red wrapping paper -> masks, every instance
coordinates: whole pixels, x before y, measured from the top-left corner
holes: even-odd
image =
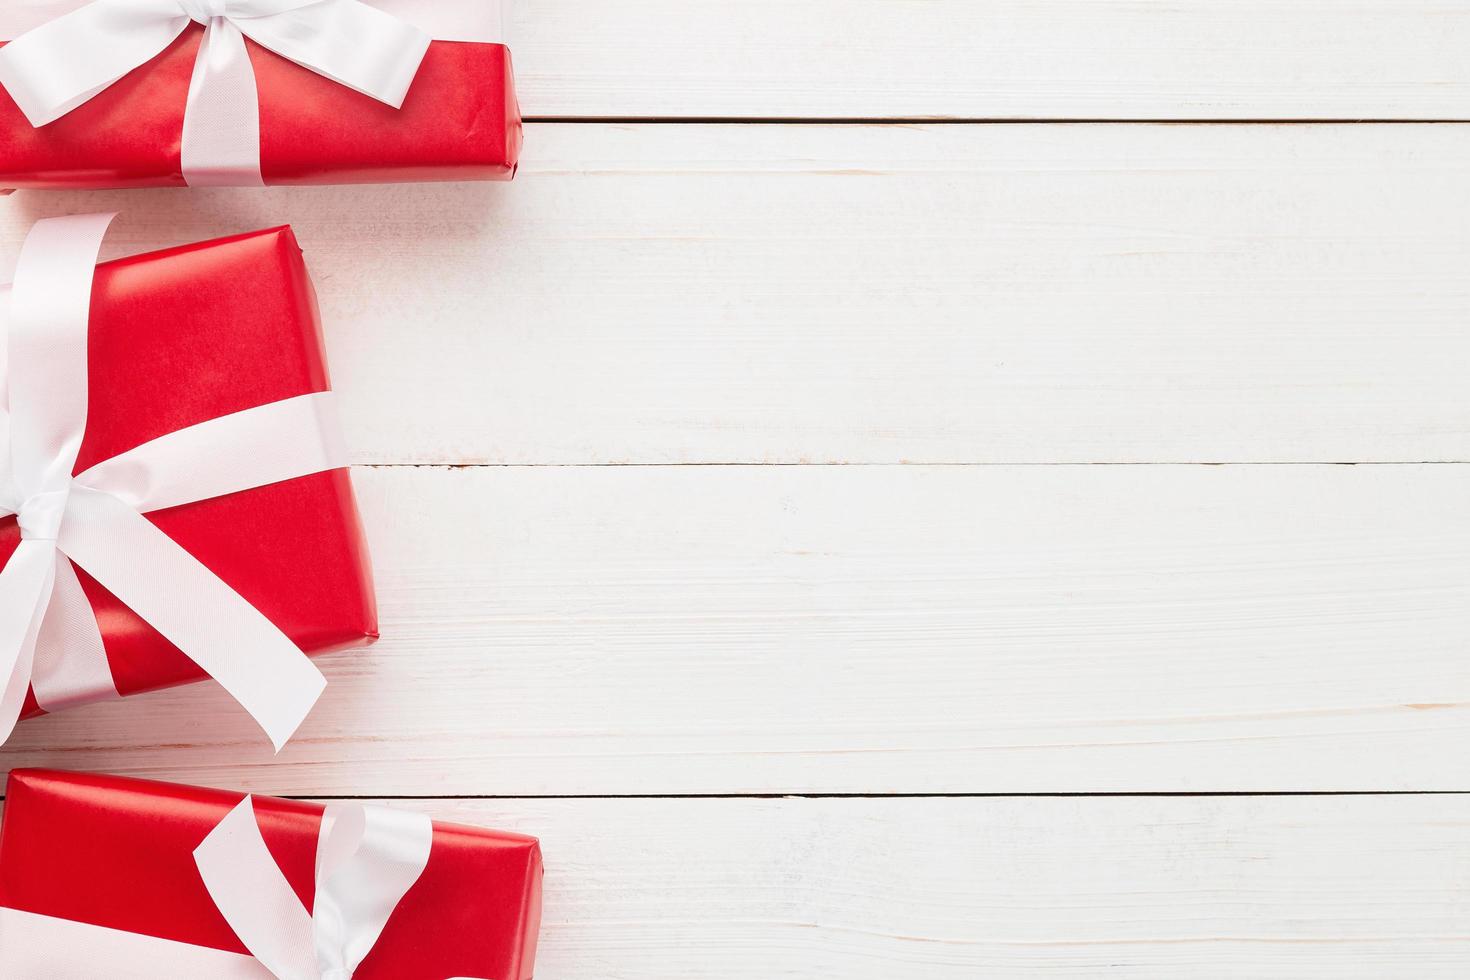
[[[247,41],[259,88],[262,174],[268,184],[364,183],[509,179],[515,173],[522,137],[509,50],[502,44],[434,41],[401,109],[395,109],[325,78]],[[48,189],[182,186],[181,141],[185,105],[203,28],[195,23],[167,50],[63,118],[39,128],[32,127],[8,93],[0,87],[0,187]]]
[[[97,268],[90,308],[88,422],[75,473],[162,435],[227,414],[279,400],[330,390],[315,296],[297,241],[289,228],[278,228],[104,263]],[[377,637],[377,615],[367,550],[347,469],[312,475],[146,515],[148,519],[202,562],[311,655],[362,643]],[[118,691],[125,695],[205,679],[206,672],[78,568],[79,577],[96,615]],[[14,517],[0,521],[0,563],[7,562],[20,541]],[[40,713],[33,695],[28,695],[24,717]]]
[[[195,865],[192,852],[244,794],[105,776],[18,769],[11,773],[0,836],[0,906],[238,953],[247,953],[212,902]],[[540,913],[542,867],[538,842],[524,836],[435,823],[431,854],[423,875],[407,893],[353,980],[439,980],[457,976],[531,980]],[[313,907],[315,858],[322,806],[257,797],[253,804],[265,843],[306,908]]]

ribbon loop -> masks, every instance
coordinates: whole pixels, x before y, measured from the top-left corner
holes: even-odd
[[[96,0],[22,34],[0,50],[0,82],[34,126],[43,126],[75,110],[169,47],[191,23],[176,0]]]
[[[430,818],[412,811],[354,805],[332,805],[324,814],[317,854],[317,891],[314,914],[316,957],[324,979],[335,976],[351,977],[377,942],[397,906],[427,866],[433,834]]]

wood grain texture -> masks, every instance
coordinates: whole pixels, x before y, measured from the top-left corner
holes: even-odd
[[[357,472],[378,568],[386,637],[377,647],[324,660],[331,685],[315,714],[278,758],[217,689],[199,686],[27,722],[0,755],[0,766],[50,765],[227,784],[277,793],[395,795],[1399,790],[1470,788],[1470,466],[668,467],[387,468]]]
[[[1465,118],[1470,115],[1470,4],[1462,0],[927,0],[628,0],[614,4],[567,0],[527,0],[516,5],[511,36],[525,111],[533,116],[796,117],[1268,119]]]
[[[964,980],[979,978],[1301,978],[1462,978],[1470,968],[1470,799],[1456,796],[1325,798],[488,801],[476,803],[415,801],[407,806],[541,835],[548,863],[544,941],[538,980],[729,980],[736,977]]]
[[[334,369],[360,463],[1049,462],[1470,460],[1470,275],[1470,185],[1459,162],[1470,156],[1470,127],[1010,126],[871,127],[533,125],[523,175],[515,185],[18,195],[0,210],[0,267],[7,267],[29,222],[44,213],[123,208],[113,254],[292,221],[305,245],[321,292]]]

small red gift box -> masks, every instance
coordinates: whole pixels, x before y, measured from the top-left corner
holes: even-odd
[[[193,853],[241,800],[242,794],[103,776],[20,769],[11,774],[0,835],[0,911],[0,966],[0,975],[18,978],[85,975],[67,971],[66,953],[83,967],[98,967],[70,948],[41,952],[7,940],[6,928],[34,935],[58,920],[106,929],[238,954],[248,952],[216,906]],[[380,937],[354,975],[354,980],[444,980],[455,976],[490,980],[530,980],[539,925],[542,869],[538,842],[523,836],[435,823],[426,866],[393,911]],[[256,797],[252,803],[264,843],[305,910],[313,909],[316,894],[315,871],[323,807],[311,804]],[[55,972],[22,973],[36,963]],[[129,977],[150,974],[119,971]]]
[[[88,420],[75,472],[185,427],[279,400],[330,390],[316,302],[300,250],[290,228],[279,228],[137,256],[99,265],[93,283],[88,340]],[[318,653],[362,643],[377,636],[377,617],[368,556],[347,469],[336,469],[151,513],[147,518],[261,612],[305,652]],[[205,671],[79,568],[81,584],[94,611],[118,694],[125,695],[205,679]],[[0,565],[9,560],[21,540],[15,518],[0,521]],[[27,698],[26,715],[40,713],[33,695]]]
[[[398,109],[246,40],[258,92],[259,176],[267,184],[363,183],[508,179],[514,174],[523,136],[509,50],[504,44],[473,40],[433,40]],[[0,85],[0,187],[49,189],[177,186],[185,184],[184,119],[205,28],[191,23],[167,49],[54,121],[35,127],[8,92]],[[432,37],[439,27],[469,26],[455,35],[478,38],[498,33],[498,4],[492,0],[366,0]],[[41,0],[41,13],[0,9],[0,40],[12,40],[45,22],[83,7],[88,0]]]

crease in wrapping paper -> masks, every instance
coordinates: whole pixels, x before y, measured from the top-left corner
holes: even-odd
[[[392,109],[246,41],[260,93],[261,172],[267,184],[375,183],[510,179],[516,172],[523,135],[509,49],[504,45],[502,4],[482,0],[369,0],[372,5],[399,15],[435,38],[401,109]],[[0,188],[85,189],[185,186],[181,155],[184,112],[203,28],[194,23],[165,51],[66,116],[37,130],[0,88]],[[83,6],[79,0],[0,0],[0,38],[53,18],[45,14]]]
[[[107,776],[20,769],[11,774],[0,837],[0,907],[236,953],[246,952],[213,903],[194,863],[193,850],[244,794]],[[405,896],[353,980],[443,980],[447,977],[485,977],[497,980],[531,980],[540,922],[542,865],[538,843],[525,836],[435,822],[432,850],[424,873]],[[316,849],[323,807],[256,796],[254,802],[262,838],[305,908],[313,908]]]
[[[181,428],[262,404],[330,389],[315,297],[299,247],[289,228],[277,228],[99,264],[93,288],[89,334],[88,422],[75,473]],[[347,469],[343,468],[154,513],[147,518],[224,580],[308,653],[313,655],[361,644],[377,637],[377,615],[367,549]],[[80,569],[79,578],[97,619],[118,692],[125,695],[206,679],[206,672]],[[15,518],[0,520],[0,566],[20,543]],[[24,717],[41,713],[33,695],[28,695]]]

